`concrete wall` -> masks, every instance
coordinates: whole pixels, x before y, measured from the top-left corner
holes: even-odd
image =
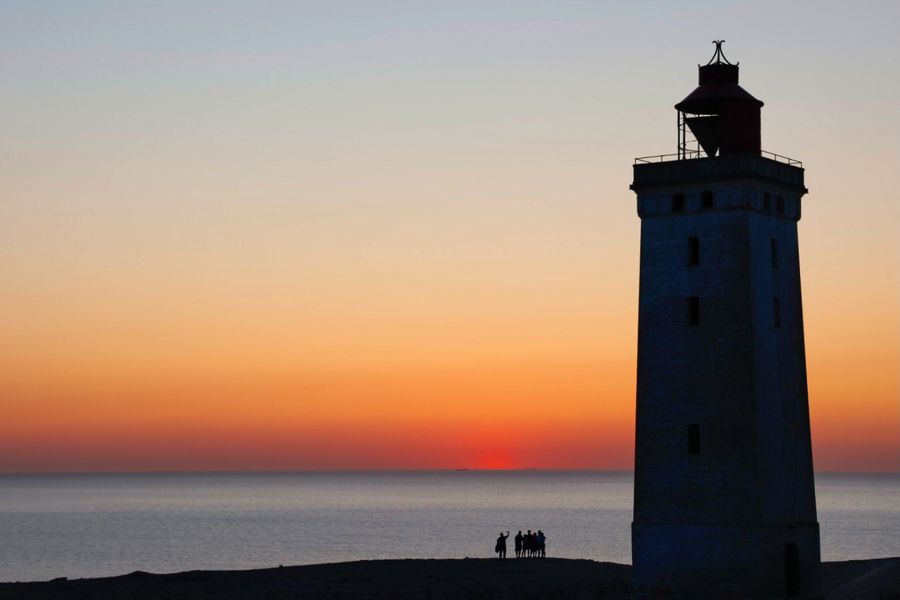
[[[786,597],[786,544],[797,544],[799,597],[818,596],[819,545],[813,486],[797,236],[801,197],[804,192],[802,170],[757,157],[723,157],[635,166],[635,188],[642,223],[638,350],[637,413],[633,555],[636,590],[640,598],[656,593],[679,597],[716,597],[730,592],[757,598]],[[689,451],[689,425],[699,425],[699,453]],[[689,299],[699,298],[699,325],[691,325]],[[689,264],[691,237],[699,241],[699,264]],[[703,195],[713,193],[713,207],[704,206]],[[683,211],[673,200],[675,193],[684,195]],[[773,239],[778,263],[773,263]]]
[[[799,584],[801,593],[797,598],[821,598],[818,545],[819,533],[816,523],[786,526],[751,524],[743,525],[635,523],[631,526],[634,563],[633,575],[636,598],[681,598],[686,599],[717,598],[785,598],[785,544],[792,542],[798,545],[800,564],[806,567],[801,569]]]

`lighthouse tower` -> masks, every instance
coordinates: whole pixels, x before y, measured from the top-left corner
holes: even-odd
[[[634,515],[632,542],[635,593],[637,598],[820,598],[820,553],[813,480],[797,233],[805,175],[800,162],[760,150],[760,109],[764,104],[738,85],[738,65],[727,61],[717,40],[715,54],[708,64],[699,67],[699,86],[676,106],[678,121],[678,154],[635,159],[633,184],[641,226]]]

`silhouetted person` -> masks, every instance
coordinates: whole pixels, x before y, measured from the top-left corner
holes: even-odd
[[[536,537],[536,542],[538,556],[544,559],[546,555],[545,550],[545,544],[546,538],[544,534],[541,530],[538,530]]]
[[[495,548],[495,552],[497,552],[499,558],[504,559],[506,558],[506,540],[510,534],[508,530],[505,535],[501,531],[496,543]]]
[[[517,558],[521,557],[523,548],[523,543],[524,537],[520,529],[517,534],[514,538],[515,548],[515,554]]]
[[[528,557],[532,556],[534,543],[534,534],[528,529],[523,541],[523,554]]]

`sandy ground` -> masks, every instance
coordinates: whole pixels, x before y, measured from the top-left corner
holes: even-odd
[[[442,600],[586,600],[591,599],[624,600],[629,598],[630,566],[584,560],[553,559],[535,560],[459,559],[455,560],[388,560],[285,567],[244,571],[198,571],[161,575],[138,572],[120,577],[25,583],[0,583],[0,599],[42,600],[93,599],[173,600],[290,599],[315,600],[368,599],[381,600],[404,599]],[[826,600],[900,600],[900,558],[828,563],[823,564],[824,587]]]

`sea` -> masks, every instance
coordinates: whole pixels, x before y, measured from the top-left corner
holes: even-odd
[[[0,475],[0,581],[23,581],[120,575],[138,570],[161,573],[200,569],[243,569],[367,559],[491,557],[498,533],[541,529],[546,535],[548,556],[630,563],[630,531],[633,475],[627,472],[445,471],[431,472],[123,474]],[[900,474],[826,474],[816,474],[816,489],[823,561],[900,556]]]

